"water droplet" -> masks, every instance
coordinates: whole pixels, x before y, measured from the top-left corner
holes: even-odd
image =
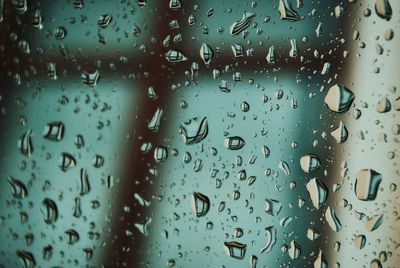
[[[375,3],[375,10],[378,16],[389,21],[391,19],[392,15],[392,9],[389,0],[376,0]]]
[[[181,3],[180,0],[170,0],[169,3],[169,8],[175,10],[179,9],[181,7]]]
[[[250,186],[254,184],[256,180],[256,176],[250,176],[247,180],[247,185]]]
[[[174,267],[176,263],[174,259],[169,259],[167,262],[167,266],[170,267]]]
[[[158,163],[162,162],[166,160],[168,156],[168,153],[167,148],[166,148],[162,146],[159,146],[154,149],[154,158],[157,163]]]
[[[314,268],[328,268],[328,263],[326,259],[321,250],[320,249],[317,257],[314,263]]]
[[[356,195],[359,200],[368,201],[375,200],[379,186],[380,182],[381,182],[382,178],[381,174],[371,169],[362,169],[356,173],[355,192]]]
[[[290,246],[288,252],[290,258],[294,260],[300,257],[301,252],[301,248],[299,244],[294,240],[292,240],[290,244]]]
[[[376,111],[379,113],[386,113],[390,111],[391,109],[391,104],[388,98],[386,97],[384,97],[380,99],[376,105]]]
[[[313,241],[319,238],[320,237],[320,233],[316,230],[312,228],[309,228],[307,231],[307,236],[309,240]]]
[[[208,122],[206,117],[203,117],[200,121],[200,118],[196,117],[195,117],[186,122],[182,123],[179,129],[179,131],[182,136],[184,140],[185,144],[189,145],[200,142],[201,141],[207,136],[208,132]]]
[[[304,172],[309,173],[313,172],[317,170],[321,167],[321,163],[319,157],[316,155],[310,154],[308,154],[301,157],[300,162],[301,167]]]
[[[266,146],[262,146],[261,151],[262,155],[266,158],[268,158],[270,154],[270,151],[268,147]]]
[[[231,46],[231,47],[234,57],[242,57],[244,54],[244,47],[242,45],[238,44],[235,44]]]
[[[342,229],[342,225],[340,221],[336,215],[334,210],[332,207],[328,207],[325,212],[325,216],[326,220],[333,231],[338,232]]]
[[[75,146],[79,149],[83,147],[84,145],[84,139],[82,135],[76,135],[74,140]]]
[[[19,138],[18,143],[18,148],[21,153],[25,155],[29,156],[32,154],[33,148],[32,144],[32,140],[31,136],[32,134],[31,130],[29,130]]]
[[[378,259],[373,259],[375,260],[372,260],[370,264],[370,268],[383,268],[382,264],[381,263]]]
[[[208,197],[198,192],[193,192],[195,193],[191,194],[191,207],[193,212],[196,217],[202,217],[206,215],[208,213],[210,205],[210,201]]]
[[[317,38],[318,36],[319,38],[322,34],[322,24],[323,23],[319,22],[317,28],[315,30]]]
[[[100,16],[97,22],[98,26],[104,29],[105,28],[112,22],[112,15],[109,14],[105,14]]]
[[[148,234],[148,228],[149,226],[152,222],[152,218],[148,217],[146,217],[146,218],[143,222],[139,223],[135,223],[134,225],[140,233],[141,232],[144,236],[148,236],[149,232]]]
[[[80,196],[88,194],[90,192],[90,188],[89,177],[87,173],[86,169],[82,168],[80,171]]]
[[[268,51],[268,55],[267,53],[266,59],[269,65],[270,64],[274,64],[275,62],[275,51],[274,46],[270,46],[269,50]]]
[[[275,216],[279,214],[282,208],[282,205],[280,201],[273,199],[265,199],[265,212],[273,216]]]
[[[224,242],[224,246],[226,254],[233,258],[239,259],[243,259],[245,256],[247,246],[248,245],[233,241],[231,242]]]
[[[235,238],[239,238],[243,236],[244,233],[242,229],[240,228],[235,228],[234,232],[234,236]]]
[[[43,20],[41,13],[41,11],[37,9],[36,9],[33,16],[32,23],[33,27],[40,30],[41,29],[43,28],[42,20]]]
[[[140,28],[135,25],[132,27],[132,34],[135,36],[139,36],[141,32]],[[168,41],[169,43],[169,40]]]
[[[384,38],[387,42],[388,41],[392,40],[394,36],[394,32],[393,29],[390,28],[388,29],[384,32]]]
[[[200,51],[200,56],[202,60],[203,60],[206,65],[207,66],[211,65],[210,64],[214,53],[210,46],[208,44],[204,43],[205,44],[202,44]]]
[[[150,202],[148,201],[143,197],[140,194],[136,193],[135,192],[134,197],[138,202],[141,206],[145,207],[149,207],[150,206]]]
[[[84,5],[84,1],[82,0],[74,0],[73,3],[74,8],[78,9],[82,9]]]
[[[53,247],[50,245],[43,247],[42,253],[43,259],[47,261],[51,259],[53,252]]]
[[[339,5],[338,4],[335,8],[334,13],[335,13],[335,17],[337,18],[341,17],[344,13],[344,9],[343,6]]]
[[[342,143],[346,142],[346,141],[348,137],[348,131],[346,127],[342,121],[340,121],[339,125],[336,129],[331,132],[331,136],[335,138],[336,142],[341,144]]]
[[[245,142],[241,137],[237,136],[232,136],[234,137],[229,137],[225,139],[224,144],[225,147],[231,150],[238,150],[242,148],[245,144]]]
[[[183,53],[184,52],[182,52],[178,50],[170,50],[165,54],[165,59],[166,57],[167,61],[175,63],[176,62],[182,62],[187,60],[187,59]]]
[[[298,46],[296,40],[297,39],[290,39],[291,48],[289,54],[290,57],[294,58],[298,56],[299,55],[299,51]]]
[[[283,227],[287,227],[293,220],[293,218],[289,216],[284,218],[283,218],[279,220],[279,225]]]
[[[255,16],[255,14],[253,13],[248,12],[244,12],[242,17],[240,20],[233,23],[230,28],[230,34],[233,35],[238,35],[242,32],[246,30],[251,24],[252,23]]]
[[[36,262],[33,254],[29,252],[21,250],[17,250],[16,255],[18,256],[22,263],[24,267],[25,268],[34,268],[36,264]]]
[[[151,120],[149,121],[148,126],[149,129],[155,132],[157,132],[159,128],[161,122],[161,118],[163,113],[163,110],[159,108],[157,108],[157,109]]]
[[[55,141],[59,141],[63,138],[64,132],[64,124],[61,122],[57,122],[59,121],[55,122],[51,122],[47,124],[43,132],[43,137],[47,139]]]
[[[219,88],[222,92],[229,93],[230,91],[229,85],[227,81],[225,80],[221,80],[219,87]]]
[[[76,166],[76,161],[74,157],[70,154],[65,152],[63,152],[59,160],[59,166],[62,171],[65,172],[70,169],[71,169]]]
[[[244,170],[240,170],[236,175],[237,178],[242,181],[246,180],[247,176],[246,174],[246,170],[242,169]]]
[[[372,232],[379,228],[381,225],[383,221],[383,214],[379,214],[381,215],[375,215],[371,217],[368,217],[367,221],[365,225],[365,228],[368,230],[366,231]]]
[[[313,204],[316,209],[319,209],[324,202],[326,201],[328,194],[328,190],[326,186],[319,180],[315,178],[313,178],[307,183],[306,187],[309,193],[311,200]]]
[[[18,14],[23,14],[27,11],[28,7],[27,4],[27,0],[12,0],[12,3],[15,9]]]
[[[54,224],[58,217],[58,209],[56,203],[52,200],[48,198],[45,198],[42,203],[42,207],[41,210],[43,215],[44,221],[47,224]]]
[[[61,40],[64,39],[67,34],[67,30],[63,27],[59,26],[61,27],[57,27],[54,32],[54,35],[57,40]]]
[[[93,161],[93,165],[95,168],[99,168],[103,166],[105,161],[103,156],[96,154]]]
[[[27,195],[28,194],[27,189],[24,183],[19,180],[15,179],[11,177],[8,177],[7,179],[11,188],[11,193],[14,198],[21,199],[25,198]]]
[[[21,40],[20,42],[19,40],[18,47],[22,53],[27,54],[31,53],[30,52],[30,47],[29,43],[25,40]]]
[[[95,87],[98,81],[99,77],[99,71],[95,70],[97,71],[92,72],[92,73],[85,71],[82,72],[81,76],[81,80],[84,85],[90,87]]]
[[[348,111],[355,98],[353,93],[347,88],[341,85],[337,84],[330,88],[325,98],[325,103],[331,111],[339,113],[343,113]]]
[[[366,244],[366,239],[365,235],[357,235],[354,241],[355,247],[358,249],[363,249]]]
[[[66,239],[68,244],[72,245],[76,243],[79,239],[79,234],[77,233],[78,232],[72,229],[68,229],[70,230],[65,231]]]
[[[297,21],[300,20],[300,16],[298,14],[293,8],[291,4],[290,0],[280,0],[279,3],[279,7],[278,7],[280,14],[280,18],[283,20]]]
[[[246,112],[248,112],[250,108],[250,106],[247,102],[243,101],[240,105],[240,107],[241,111]]]
[[[284,170],[285,175],[288,176],[290,175],[290,170],[289,166],[285,161],[281,160],[279,162],[279,167],[283,172]]]
[[[74,200],[74,211],[73,216],[77,218],[79,218],[81,215],[81,199],[78,197],[77,196]]]
[[[188,24],[191,26],[195,25],[196,21],[196,19],[194,15],[192,13],[188,18]]]
[[[261,250],[260,252],[263,253],[268,253],[272,251],[273,247],[275,244],[277,240],[276,237],[276,229],[273,227],[275,226],[270,226],[265,229],[266,233],[267,241],[265,245]]]
[[[331,66],[332,65],[328,62],[325,62],[323,66],[323,68],[321,72],[322,75],[325,75],[329,73]]]

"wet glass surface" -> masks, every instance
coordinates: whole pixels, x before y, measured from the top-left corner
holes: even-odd
[[[0,52],[2,57],[0,103],[0,267],[251,267],[372,267],[397,267],[400,262],[400,246],[397,184],[399,179],[400,96],[398,92],[400,2],[389,0],[304,1],[300,0],[233,1],[145,0],[82,0],[54,1],[0,0]]]

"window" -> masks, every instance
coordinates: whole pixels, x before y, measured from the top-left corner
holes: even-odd
[[[398,144],[400,103],[395,72],[399,69],[396,28],[399,3],[386,0],[356,1],[306,1],[296,0],[240,1],[183,1],[109,0],[39,1],[1,1],[2,21],[1,51],[3,59],[1,76],[2,86],[0,101],[2,130],[0,168],[2,183],[0,199],[0,266],[5,267],[310,267],[395,267],[398,262],[397,213]]]

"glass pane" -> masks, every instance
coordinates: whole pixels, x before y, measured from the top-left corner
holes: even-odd
[[[1,136],[0,181],[0,267],[319,267],[397,267],[400,256],[398,231],[399,219],[397,210],[398,148],[400,98],[398,93],[399,43],[397,29],[400,3],[392,0],[334,1],[271,0],[267,1],[111,0],[32,1],[22,0],[0,1],[2,35],[0,45],[2,60],[0,107]]]

